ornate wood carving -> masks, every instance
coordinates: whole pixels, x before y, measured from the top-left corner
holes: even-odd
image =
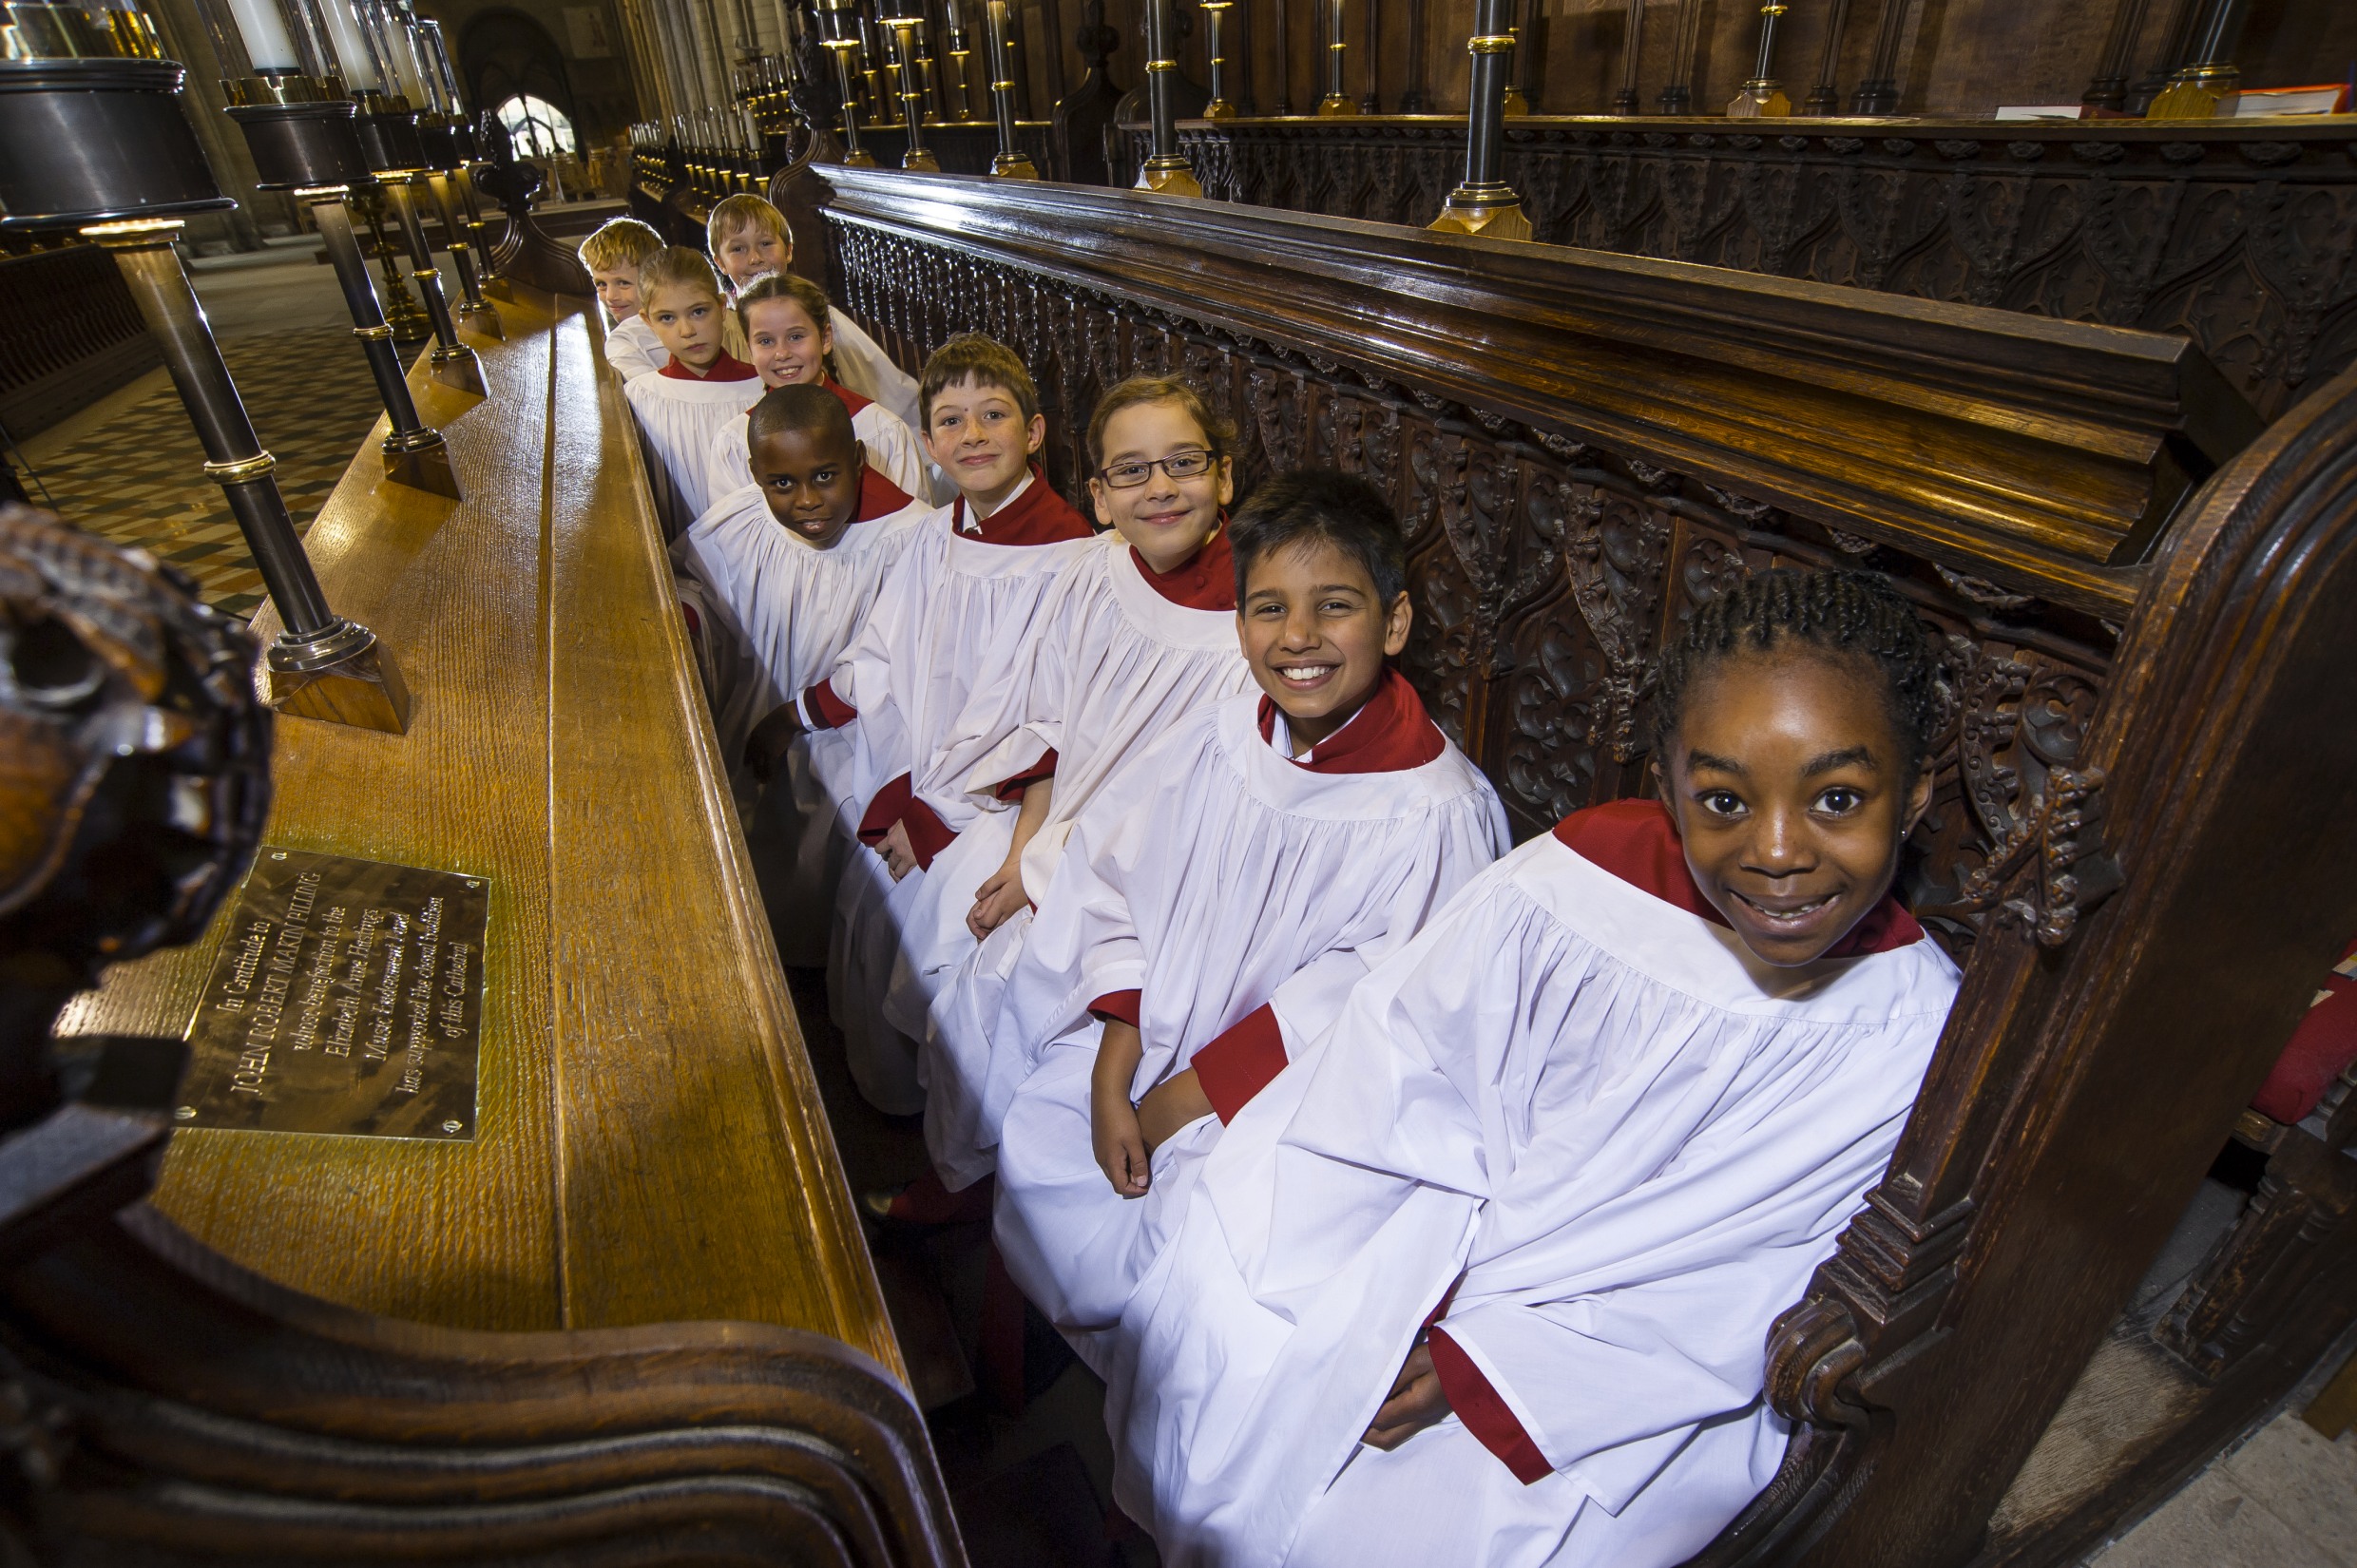
[[[2186,334],[2267,418],[2357,356],[2357,131],[2345,124],[1960,124],[1949,135],[1906,122],[1868,137],[1855,127],[1796,123],[1784,134],[1730,133],[1725,120],[1649,119],[1639,122],[1531,119],[1512,122],[1505,170],[1543,242],[1721,266],[2097,324]],[[1208,194],[1232,201],[1420,226],[1439,209],[1463,164],[1462,126],[1398,120],[1329,124],[1232,120],[1185,127],[1180,141]]]
[[[2357,479],[2328,457],[2357,438],[2357,372],[2318,392],[2159,534],[2154,563],[2122,578],[2132,608],[2110,610],[2060,561],[2009,562],[1995,520],[1947,534],[1904,514],[1905,497],[1948,460],[1936,443],[1861,485],[1853,512],[1769,485],[1726,447],[1604,417],[1616,391],[1562,368],[1541,273],[1490,273],[1498,247],[1450,246],[1448,281],[1420,271],[1422,244],[1365,226],[1232,214],[1183,232],[1158,207],[1153,248],[1125,246],[1121,199],[1056,191],[972,202],[931,182],[919,207],[881,178],[851,178],[828,209],[853,310],[874,323],[929,322],[891,340],[909,364],[934,345],[933,318],[981,319],[1007,291],[1052,288],[1066,324],[1018,328],[1015,343],[1061,411],[1050,472],[1070,490],[1078,416],[1111,377],[1140,366],[1178,368],[1238,414],[1247,481],[1292,462],[1350,467],[1385,488],[1408,525],[1417,624],[1405,663],[1437,718],[1490,774],[1520,833],[1539,832],[1571,808],[1645,788],[1648,660],[1696,605],[1764,566],[1864,563],[1892,575],[1948,642],[1955,709],[1908,872],[1915,903],[1967,966],[1965,990],[1888,1174],[1768,1344],[1769,1397],[1798,1425],[1778,1479],[1698,1563],[1960,1562],[2217,1149],[2356,911],[2357,827],[2340,820],[2337,749],[2313,740],[2357,727],[2343,663],[2357,628]],[[2239,1364],[2247,1369],[2067,1521],[2095,1529],[2277,1396],[2347,1315],[2344,1308]],[[1702,312],[1692,297],[1626,311],[1658,352],[1631,376],[1701,398],[1667,340]],[[1919,397],[1882,354],[1855,348],[1851,440]],[[1789,326],[1766,295],[1727,312],[1759,335]],[[2067,1533],[2011,1561],[2061,1561]],[[1361,264],[1313,264],[1347,239]],[[1821,438],[1801,419],[1783,430],[1794,447]],[[2035,377],[1996,397],[2020,413]]]

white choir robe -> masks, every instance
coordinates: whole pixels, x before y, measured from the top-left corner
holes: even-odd
[[[709,380],[669,373],[668,368],[642,374],[625,383],[624,392],[655,453],[664,467],[690,518],[702,515],[718,497],[712,492],[710,454],[715,437],[750,409],[765,390],[751,368],[723,357]]]
[[[1444,1562],[1507,1568],[1667,1568],[1704,1546],[1774,1474],[1787,1428],[1762,1401],[1763,1340],[1884,1172],[1956,992],[1956,968],[1888,899],[1889,947],[1788,971],[1759,963],[1701,905],[1658,802],[1619,802],[1575,815],[1477,877],[1410,945],[1359,984],[1329,1033],[1241,1110],[1204,1162],[1183,1217],[1125,1309],[1107,1378],[1120,1503],[1154,1534],[1168,1568]],[[1447,1301],[1431,1348],[1454,1413],[1386,1455],[1358,1443],[1429,1315]],[[1564,840],[1600,812],[1630,820],[1651,810],[1690,902],[1657,895],[1574,851]]]
[[[867,464],[910,496],[933,504],[936,482],[933,469],[909,427],[883,406],[853,393],[853,427],[865,450]],[[708,485],[717,497],[755,481],[749,459],[749,409],[721,429],[713,438],[707,452]]]
[[[1224,527],[1161,583],[1188,602],[1176,602],[1149,579],[1131,546],[1113,533],[1060,573],[1025,634],[996,642],[954,731],[914,790],[957,838],[933,860],[901,934],[901,960],[885,998],[886,1020],[919,1042],[929,1126],[938,1117],[929,1084],[940,1071],[963,1075],[952,1063],[987,1054],[1004,977],[1021,950],[1031,911],[1020,909],[978,946],[965,921],[982,883],[1004,864],[1011,843],[1020,798],[998,799],[997,785],[1032,774],[1052,760],[1054,784],[1048,813],[1023,856],[1023,880],[1031,904],[1045,899],[1073,823],[1102,795],[1150,783],[1124,774],[1125,762],[1191,715],[1253,687],[1235,624],[1233,559]]]
[[[823,685],[799,699],[806,722],[826,728],[829,709],[855,712],[848,726],[853,750],[834,804],[845,833],[856,839],[869,815],[890,815],[890,801],[907,797],[914,766],[930,761],[965,706],[981,651],[1002,635],[1020,636],[1059,567],[1096,545],[1085,525],[1036,471],[979,526],[969,519],[963,498],[931,513],[880,591],[868,619]],[[880,1005],[897,962],[900,924],[924,884],[922,870],[893,883],[879,853],[852,854],[839,881],[828,959],[829,1004],[843,1034],[853,1077],[866,1098],[888,1114],[912,1115],[921,1109],[915,1042],[885,1023]]]
[[[669,363],[670,356],[652,328],[637,314],[609,327],[605,336],[605,360],[625,384],[639,375],[659,370]]]
[[[862,624],[889,571],[904,554],[932,509],[870,472],[857,517],[832,547],[817,548],[774,519],[759,488],[748,485],[721,498],[672,547],[673,562],[719,623],[703,641],[715,649],[713,713],[724,761],[736,776],[750,732],[770,712],[826,676]],[[791,868],[782,884],[765,878],[763,892],[785,965],[823,965],[840,867],[857,846],[842,832],[834,803],[852,761],[852,737],[842,731],[821,730],[796,736],[774,778],[745,814],[747,837],[778,843],[783,853],[756,860]]]
[[[1316,772],[1281,755],[1261,731],[1265,697],[1237,697],[1191,720],[1127,774],[1148,781],[1120,813],[1083,815],[1007,986],[997,1044],[1008,1066],[1031,1060],[998,1129],[997,1244],[1014,1283],[1091,1361],[1173,1222],[1223,1122],[1202,1118],[1155,1150],[1147,1195],[1123,1199],[1093,1158],[1090,1084],[1102,1029],[1091,1002],[1113,999],[1112,1016],[1134,1014],[1144,1050],[1128,1093],[1133,1101],[1204,1056],[1198,1075],[1217,1110],[1230,1117],[1293,1054],[1320,1037],[1358,980],[1400,947],[1510,843],[1503,810],[1485,776],[1435,729],[1405,680],[1390,673],[1384,690],[1406,697],[1389,729],[1404,733],[1367,772]],[[1262,1058],[1242,1086],[1211,1071],[1218,1049]]]
[[[894,413],[911,431],[923,430],[918,381],[899,367],[848,314],[830,306],[830,327],[834,335],[834,363],[844,386]]]

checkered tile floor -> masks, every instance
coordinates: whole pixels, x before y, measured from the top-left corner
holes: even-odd
[[[61,449],[40,467],[39,476],[65,519],[120,544],[138,546],[191,574],[205,600],[231,614],[249,618],[263,598],[261,580],[218,487],[201,475],[203,453],[176,392],[166,384],[102,427]],[[298,529],[306,531],[380,412],[372,378],[348,328],[224,341],[223,354],[264,449],[278,459],[276,477]]]

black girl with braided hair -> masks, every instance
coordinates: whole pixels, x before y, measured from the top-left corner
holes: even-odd
[[[1581,810],[1473,879],[1408,944],[1360,980],[1332,1025],[1236,1114],[1198,1174],[1182,1218],[1131,1298],[1108,1377],[1108,1413],[1121,1443],[1116,1500],[1155,1533],[1164,1562],[1241,1568],[1449,1562],[1512,1568],[1670,1568],[1702,1548],[1775,1474],[1789,1428],[1762,1399],[1763,1341],[1884,1172],[1956,993],[1957,969],[1890,893],[1904,839],[1926,807],[1944,701],[1933,641],[1903,596],[1871,574],[1767,571],[1700,607],[1658,667],[1655,794]]]

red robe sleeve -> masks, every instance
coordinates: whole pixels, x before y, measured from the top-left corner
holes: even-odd
[[[1505,1465],[1518,1481],[1526,1486],[1551,1474],[1552,1467],[1511,1410],[1468,1356],[1448,1337],[1444,1327],[1436,1326],[1429,1330],[1428,1345],[1436,1374],[1452,1408],[1467,1430]]]
[[[828,729],[839,728],[857,717],[857,711],[836,694],[830,679],[812,687],[804,694],[803,710],[814,727]]]
[[[1223,1124],[1231,1122],[1238,1112],[1284,1068],[1289,1061],[1280,1025],[1272,1007],[1264,1004],[1198,1050],[1190,1063],[1205,1095]]]

